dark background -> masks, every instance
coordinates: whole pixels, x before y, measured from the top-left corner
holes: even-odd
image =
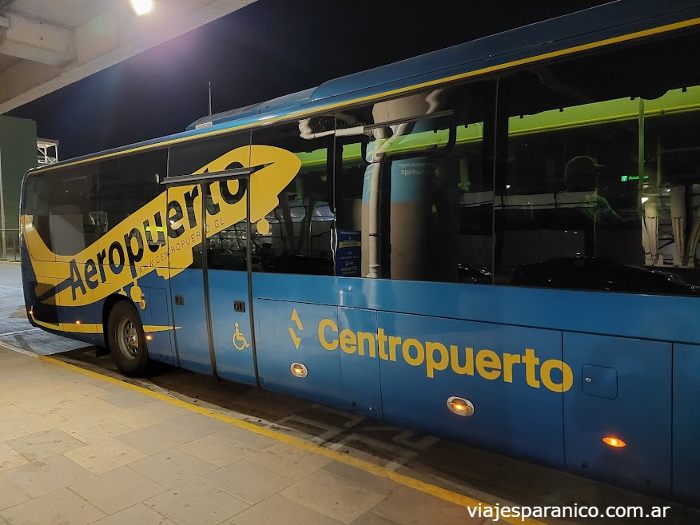
[[[39,136],[60,140],[60,159],[67,158],[184,130],[189,123],[208,113],[208,80],[213,84],[213,111],[218,112],[258,102],[317,85],[329,79],[370,68],[606,2],[602,0],[552,0],[528,2],[433,0],[426,2],[347,0],[258,0],[254,4],[15,110],[9,114],[37,121]]]

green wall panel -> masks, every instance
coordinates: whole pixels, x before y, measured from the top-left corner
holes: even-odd
[[[5,116],[0,116],[0,149],[2,176],[2,187],[4,199],[5,225],[7,229],[18,229],[18,218],[21,180],[27,170],[36,166],[37,162],[37,152],[36,148],[37,136],[36,123],[30,120]]]

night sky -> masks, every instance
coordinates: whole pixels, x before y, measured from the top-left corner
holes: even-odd
[[[327,80],[530,23],[605,2],[585,0],[514,2],[477,2],[450,0],[433,0],[426,2],[347,0],[258,0],[254,4],[15,110],[9,114],[37,120],[39,136],[60,140],[60,158],[67,158],[184,130],[189,123],[208,113],[207,82],[213,82],[213,112],[232,109],[317,85]]]

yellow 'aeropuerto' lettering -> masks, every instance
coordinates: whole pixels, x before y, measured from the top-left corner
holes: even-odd
[[[318,329],[318,335],[319,341],[322,347],[327,350],[332,351],[337,349],[338,345],[338,341],[337,337],[329,342],[325,336],[325,332],[327,328],[336,333],[338,333],[338,328],[336,324],[333,320],[329,319],[323,319],[319,322]]]
[[[473,347],[445,343],[438,341],[422,341],[416,338],[404,338],[394,335],[388,335],[382,327],[375,332],[360,331],[356,332],[349,328],[340,329],[333,319],[322,319],[318,325],[318,339],[321,347],[332,352],[339,348],[346,354],[365,356],[391,362],[396,361],[399,355],[407,365],[414,367],[423,367],[427,378],[434,379],[437,373],[446,371],[462,376],[475,376],[488,381],[501,380],[505,383],[511,384],[518,379],[530,387],[538,389],[543,385],[547,390],[557,393],[567,392],[573,385],[574,377],[571,367],[563,361],[556,359],[546,359],[540,366],[540,359],[533,348],[525,348],[523,354],[506,352],[500,353],[486,347],[476,352]]]

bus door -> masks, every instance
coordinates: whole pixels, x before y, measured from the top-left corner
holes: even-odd
[[[220,179],[204,189],[210,207],[206,219],[206,258],[204,266],[205,289],[211,315],[211,334],[213,349],[213,364],[217,375],[223,379],[257,385],[257,376],[251,302],[251,265],[252,247],[249,241],[251,236],[249,219],[250,211],[249,173],[237,176]]]
[[[178,180],[171,182],[175,177],[169,177],[162,183],[167,183],[167,210],[164,219],[166,223],[168,248],[168,277],[178,365],[189,370],[206,374],[212,374],[214,370],[209,349],[210,343],[209,338],[207,304],[205,299],[204,274],[202,263],[202,213],[201,198],[193,198],[201,194],[201,184],[178,184]],[[173,172],[172,163],[168,173]]]
[[[168,224],[171,296],[179,362],[184,368],[238,382],[256,384],[256,370],[250,306],[249,266],[250,254],[247,245],[249,198],[247,191],[250,169],[242,166],[248,163],[248,144],[227,152],[194,171],[171,169],[168,177],[162,182],[168,186]],[[226,157],[237,154],[240,162],[231,162]],[[171,151],[171,168],[173,158],[177,159],[177,152]],[[187,159],[188,151],[181,155]]]

